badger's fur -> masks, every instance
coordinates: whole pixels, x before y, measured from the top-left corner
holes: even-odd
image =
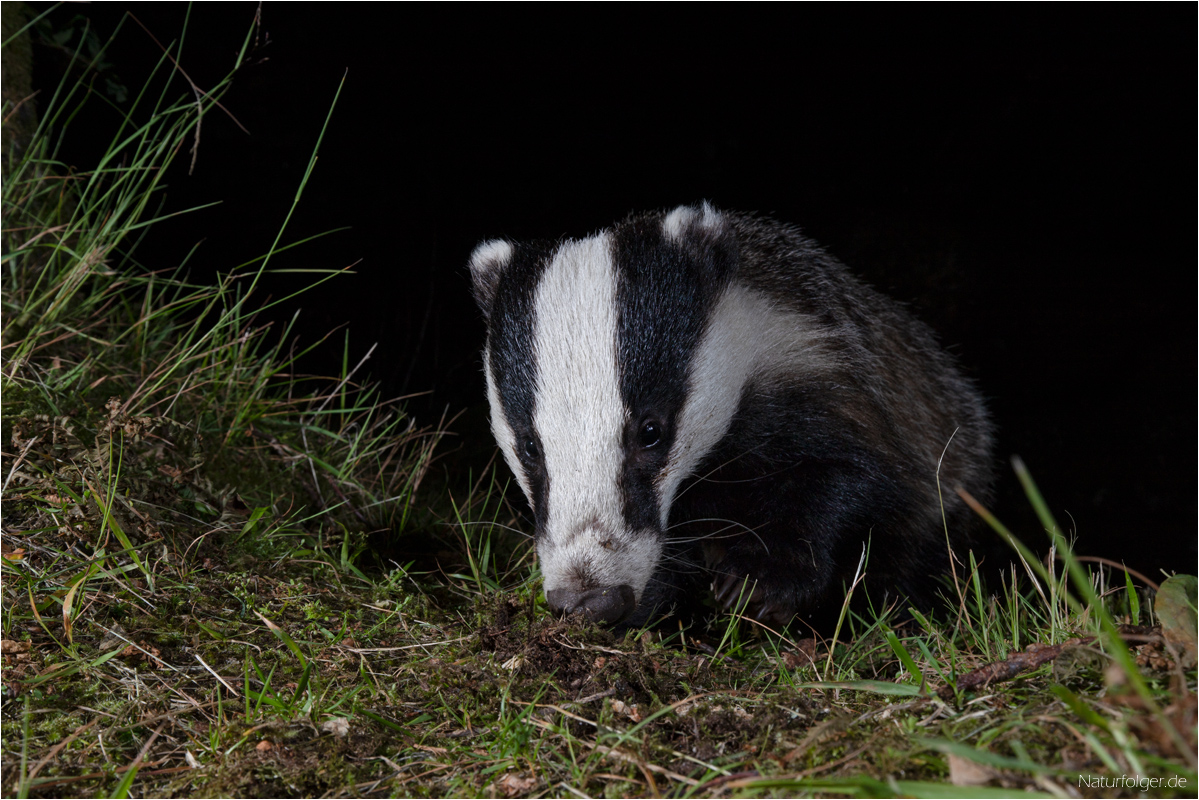
[[[706,204],[635,217],[585,239],[523,244],[497,240],[481,243],[470,260],[474,293],[489,325],[484,361],[493,432],[535,515],[536,543],[548,601],[558,611],[582,611],[595,620],[637,624],[711,585],[722,606],[748,601],[749,613],[775,626],[841,603],[843,581],[850,580],[869,539],[868,586],[874,595],[927,600],[948,563],[949,540],[959,545],[970,515],[952,489],[959,485],[984,496],[991,481],[991,425],[978,393],[922,323],[866,285],[793,227],[748,215],[719,212]]]

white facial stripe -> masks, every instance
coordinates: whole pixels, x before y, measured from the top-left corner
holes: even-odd
[[[623,459],[622,436],[625,413],[619,387],[617,349],[616,275],[607,234],[563,244],[544,272],[537,289],[534,340],[538,375],[534,424],[540,438],[552,499],[549,504],[548,533],[562,543],[595,516],[615,529],[622,527],[622,507],[618,486]]]
[[[540,279],[535,298],[536,317],[534,339],[538,375],[534,424],[540,440],[549,489],[544,538],[539,550],[546,589],[556,588],[583,572],[596,579],[630,583],[626,565],[604,563],[610,553],[621,563],[636,537],[625,529],[620,488],[625,411],[620,391],[617,346],[616,273],[609,234],[562,244]],[[639,597],[644,585],[633,587]]]
[[[484,368],[488,398],[491,415],[491,429],[505,459],[515,476],[531,507],[535,504],[530,482],[516,451],[516,437],[505,415],[498,388],[491,369],[490,354],[490,346],[484,348]]]
[[[751,380],[767,378],[785,366],[791,372],[798,365],[818,372],[827,361],[819,345],[819,328],[803,315],[779,307],[763,294],[734,284],[728,288],[717,303],[707,329],[691,362],[687,400],[676,422],[675,437],[665,475],[658,488],[661,523],[665,528],[678,485],[691,474],[709,452],[726,434],[740,403],[743,388]]]

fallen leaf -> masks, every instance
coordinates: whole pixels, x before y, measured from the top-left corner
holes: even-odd
[[[1156,596],[1154,610],[1161,624],[1162,633],[1166,641],[1178,648],[1185,669],[1196,666],[1197,656],[1196,628],[1199,623],[1196,612],[1197,594],[1197,578],[1191,575],[1179,574],[1169,578],[1162,583]]]
[[[118,624],[114,624],[112,628],[106,631],[97,646],[101,650],[108,650],[127,645],[126,639],[128,635],[124,628]]]
[[[349,727],[347,718],[338,717],[327,720],[321,725],[322,732],[330,733],[339,738],[343,738],[347,736]]]
[[[531,777],[527,778],[523,778],[513,773],[507,773],[495,781],[493,786],[496,791],[503,794],[508,797],[526,794],[537,784],[537,780]]]
[[[642,717],[636,705],[627,704],[617,699],[611,701],[611,708],[617,713],[626,716],[634,722],[640,722]]]
[[[948,756],[950,783],[955,786],[980,786],[989,783],[995,776],[994,772],[985,766],[950,752]]]

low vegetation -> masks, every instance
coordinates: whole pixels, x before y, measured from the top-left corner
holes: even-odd
[[[201,114],[219,114],[227,83],[194,88],[176,68],[176,46],[126,106],[103,159],[86,170],[59,162],[57,151],[81,102],[103,102],[75,72],[43,105],[40,126],[27,145],[6,154],[3,200],[3,793],[7,796],[924,796],[1188,796],[1196,794],[1196,579],[1183,575],[1148,577],[1076,558],[1022,464],[1015,466],[1050,538],[1042,561],[978,506],[978,512],[1013,546],[1011,570],[987,587],[972,554],[961,554],[939,617],[849,613],[831,639],[765,629],[736,614],[713,613],[686,628],[646,630],[624,636],[547,613],[523,517],[507,504],[502,470],[449,480],[435,467],[441,429],[422,429],[356,377],[359,362],[347,357],[339,376],[300,380],[293,337],[262,322],[261,286],[276,254],[305,240],[284,227],[262,259],[230,268],[209,285],[190,282],[185,269],[137,262],[136,242],[158,219],[159,182],[175,158],[190,159]]]

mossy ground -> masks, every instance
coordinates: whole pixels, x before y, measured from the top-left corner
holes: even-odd
[[[941,699],[935,676],[918,683],[876,624],[836,647],[760,632],[725,616],[680,632],[640,631],[627,636],[547,613],[536,584],[517,572],[498,592],[473,583],[466,538],[446,537],[438,558],[385,569],[363,551],[356,571],[340,565],[340,544],[301,526],[252,529],[247,509],[209,507],[207,520],[192,519],[196,496],[180,490],[151,530],[167,531],[140,546],[142,569],[125,553],[102,554],[106,522],[93,496],[75,507],[27,489],[9,494],[5,511],[4,793],[34,796],[91,796],[114,793],[128,769],[137,768],[128,793],[147,796],[407,796],[912,795],[1036,793],[1130,796],[1129,788],[1086,789],[1081,777],[1127,774],[1188,782],[1153,796],[1188,796],[1194,769],[1160,723],[1165,718],[1194,748],[1194,670],[1182,672],[1153,628],[1138,649],[1143,671],[1165,716],[1149,714],[1098,646],[1083,646],[1013,680]],[[926,677],[954,661],[958,674],[989,658],[982,652],[953,648],[952,623],[933,623],[943,639],[913,626],[899,630],[906,653],[935,648],[932,661],[915,656]],[[168,490],[139,476],[138,457],[150,458],[145,473],[174,474],[150,451],[126,447],[122,475],[160,499]],[[96,447],[72,450],[82,463],[53,473],[84,475]],[[1051,689],[1066,686],[1076,709]]]

